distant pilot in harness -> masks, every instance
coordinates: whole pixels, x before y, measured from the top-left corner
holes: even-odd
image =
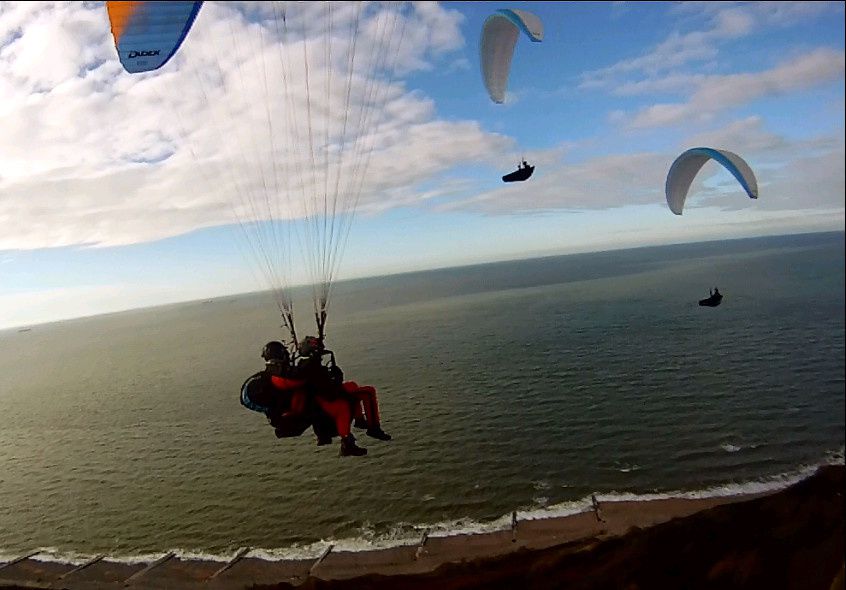
[[[525,181],[533,174],[535,167],[531,165],[524,159],[518,165],[517,170],[502,177],[503,182],[508,182]]]

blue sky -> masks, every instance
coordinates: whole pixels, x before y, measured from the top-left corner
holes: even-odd
[[[844,229],[844,3],[695,3],[455,3],[402,6],[403,35],[395,50],[394,79],[381,81],[385,94],[368,129],[371,155],[347,239],[335,262],[339,279],[532,256],[739,237]],[[0,247],[0,328],[268,288],[260,273],[260,258],[245,251],[234,220],[253,219],[235,195],[260,185],[258,178],[303,155],[281,152],[281,129],[306,112],[294,85],[280,89],[281,73],[264,56],[281,55],[268,20],[242,18],[237,6],[207,2],[177,56],[157,73],[131,76],[119,66],[103,3],[41,3],[0,5]],[[542,44],[518,39],[510,71],[506,104],[494,104],[487,96],[480,73],[478,47],[484,20],[500,7],[534,12],[545,24]],[[712,162],[697,176],[682,217],[668,211],[663,186],[670,164],[683,150],[700,145],[729,150],[744,156],[757,175],[761,198],[750,201],[729,174]],[[320,87],[322,58],[317,49],[326,8],[309,2],[301,22],[314,22],[317,35],[309,65],[312,83]],[[538,166],[532,179],[506,186],[500,180],[523,156]],[[299,256],[293,256],[286,285],[310,281]],[[326,130],[337,130],[340,110],[326,92]],[[331,23],[338,32],[352,13],[335,3]],[[281,216],[292,226],[308,206],[298,203]],[[361,47],[378,52],[364,25]],[[292,26],[302,5],[290,5]],[[268,132],[265,115],[277,125]]]

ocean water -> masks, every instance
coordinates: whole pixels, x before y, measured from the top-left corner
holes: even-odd
[[[328,541],[346,550],[416,541],[427,528],[435,534],[502,527],[516,510],[526,518],[584,510],[591,492],[601,499],[715,495],[776,488],[802,477],[818,464],[844,461],[844,233],[826,233],[659,247],[508,262],[344,282],[336,287],[327,338],[348,378],[378,387],[385,429],[395,437],[388,443],[358,437],[370,453],[364,458],[338,458],[338,444],[318,448],[310,432],[297,439],[276,439],[263,416],[240,407],[237,394],[244,379],[264,365],[259,355],[264,342],[281,336],[272,299],[259,293],[74,320],[0,332],[0,559],[40,548],[52,557],[72,561],[101,552],[130,561],[173,550],[184,556],[226,559],[243,545],[268,558],[316,555]],[[715,285],[726,296],[719,308],[700,308],[697,303]],[[299,300],[300,315],[306,318],[311,306]]]

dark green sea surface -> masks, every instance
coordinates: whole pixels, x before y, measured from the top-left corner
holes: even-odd
[[[274,305],[268,294],[253,294],[108,315],[0,332],[0,557],[48,547],[66,558],[103,552],[127,558],[177,549],[184,555],[229,555],[241,546],[261,548],[267,556],[308,553],[329,539],[360,548],[418,538],[424,527],[442,531],[497,526],[515,510],[531,515],[576,511],[591,493],[610,498],[649,494],[716,494],[778,486],[817,464],[844,459],[844,233],[831,233],[671,246],[518,261],[352,281],[337,285],[328,329],[329,342],[349,378],[378,387],[385,427],[395,438],[387,443],[359,437],[370,453],[364,458],[338,458],[337,445],[317,447],[311,432],[298,439],[277,440],[261,415],[242,408],[237,397],[242,380],[262,367],[262,343],[282,336]],[[718,309],[696,305],[716,285],[726,298]],[[301,319],[310,316],[309,302],[297,301]]]

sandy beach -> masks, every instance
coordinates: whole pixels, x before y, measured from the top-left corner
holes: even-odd
[[[441,590],[480,588],[793,588],[830,590],[843,587],[843,512],[844,466],[826,466],[808,478],[784,490],[765,495],[691,499],[669,499],[634,502],[599,502],[598,509],[565,517],[518,521],[514,527],[489,533],[420,538],[419,544],[372,551],[350,552],[332,551],[308,560],[266,561],[244,554],[229,563],[181,559],[169,554],[148,563],[130,564],[115,562],[101,555],[79,566],[52,562],[36,554],[0,564],[0,588],[65,588],[72,590],[131,587],[157,589],[266,589],[311,588],[340,589],[437,588]]]

